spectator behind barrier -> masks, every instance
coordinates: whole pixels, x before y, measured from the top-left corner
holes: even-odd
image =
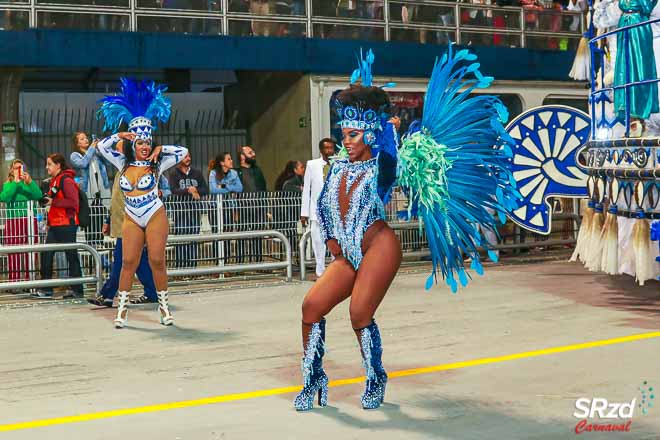
[[[70,156],[70,161],[76,172],[80,189],[86,193],[89,201],[91,215],[89,227],[84,229],[87,243],[96,247],[100,246],[103,241],[102,227],[105,216],[106,217],[111,195],[111,186],[104,161],[95,147],[98,141],[95,137],[91,144],[86,133],[82,132],[77,132],[73,135],[72,142],[73,151]]]
[[[56,243],[75,243],[79,222],[78,218],[79,206],[79,190],[75,180],[75,173],[68,165],[63,155],[56,153],[48,156],[46,163],[47,173],[51,178],[49,190],[46,199],[46,204],[49,208],[48,213],[48,230],[45,244]],[[65,252],[68,263],[69,277],[76,278],[81,276],[80,263],[77,250],[73,249]],[[41,278],[45,280],[52,277],[54,251],[46,251],[41,254]],[[52,298],[53,289],[50,287],[36,292],[33,296],[37,298],[48,299]],[[73,296],[83,297],[83,284],[73,285]]]
[[[209,163],[209,185],[211,194],[215,195],[220,194],[224,195],[220,208],[222,211],[222,229],[219,227],[218,206],[215,202],[211,202],[209,208],[209,220],[214,234],[220,232],[234,232],[234,227],[238,221],[238,214],[233,194],[237,194],[243,192],[243,187],[237,171],[233,168],[234,164],[230,153],[224,152],[219,155]],[[231,253],[231,243],[228,239],[223,241],[224,257],[224,261],[228,263]],[[219,265],[218,254],[218,246],[215,242],[212,251],[212,258]]]
[[[284,183],[295,176],[294,170],[298,162],[299,161],[292,160],[287,162],[284,169],[277,178],[274,187],[275,191],[282,191],[283,189]]]
[[[238,173],[241,179],[244,194],[248,194],[243,199],[244,201],[239,213],[239,231],[263,230],[267,222],[268,210],[263,201],[254,193],[267,192],[267,185],[263,173],[257,164],[256,153],[252,147],[248,146],[243,146],[240,151],[240,166],[238,169]],[[261,238],[246,240],[240,240],[238,252],[239,262],[242,262],[244,257],[248,257],[251,262],[259,262],[263,261],[262,242]]]
[[[249,10],[250,14],[266,16],[271,13],[270,8],[270,4],[269,0],[249,0]],[[254,20],[251,22],[252,34],[254,36],[268,36],[271,34],[271,30],[272,24],[268,22],[258,21]]]
[[[293,175],[285,181],[281,189],[286,192],[293,192],[298,194],[302,194],[303,189],[305,169],[305,165],[300,161],[296,161],[293,170]]]
[[[8,172],[8,177],[2,188],[0,195],[0,201],[5,203],[6,220],[4,230],[4,245],[17,245],[28,244],[28,238],[30,234],[28,216],[28,201],[39,201],[42,197],[42,193],[39,187],[27,172],[23,160],[16,159],[11,162]],[[8,255],[9,281],[29,280],[29,272],[28,253],[16,253]],[[38,228],[36,216],[36,210],[33,210],[33,221],[31,233],[34,238],[33,244],[38,242]],[[14,293],[24,293],[19,290]]]
[[[179,203],[173,203],[174,229],[174,235],[196,235],[200,233],[201,215],[203,211],[203,204],[200,197],[208,195],[209,191],[207,183],[201,171],[191,167],[191,157],[189,153],[177,166],[171,174],[169,180],[172,193]],[[197,267],[197,242],[188,244],[177,244],[175,250],[177,267]]]
[[[209,185],[211,194],[241,193],[243,190],[243,186],[237,171],[233,169],[233,160],[230,153],[224,152],[209,163]]]
[[[267,192],[267,185],[262,171],[257,164],[256,153],[252,147],[248,146],[243,146],[240,151],[240,166],[237,171],[240,177],[243,188],[243,192],[249,193],[254,192]]]
[[[98,140],[93,136],[94,140],[90,143],[88,136],[85,132],[77,132],[73,135],[72,142],[73,151],[70,156],[71,163],[76,172],[79,179],[79,186],[87,195],[89,200],[100,198],[105,199],[109,201],[111,194],[111,185],[108,176],[105,162],[97,151],[96,147]]]
[[[303,191],[305,167],[301,161],[288,161],[285,168],[279,176],[275,185],[276,191],[281,191],[288,194],[283,195],[289,200],[280,206],[273,207],[273,212],[275,219],[274,228],[283,232],[289,241],[293,249],[297,249],[298,238],[299,205],[290,200],[294,198],[299,201]]]

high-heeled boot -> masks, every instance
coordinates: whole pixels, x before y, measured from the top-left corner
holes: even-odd
[[[167,326],[174,324],[174,319],[170,312],[169,308],[168,299],[168,291],[157,291],[158,304],[159,304],[158,310],[161,324]]]
[[[303,323],[303,335],[307,335],[307,340],[303,341],[304,353],[301,366],[304,386],[302,391],[297,395],[294,401],[294,405],[297,411],[306,411],[312,409],[314,397],[318,395],[318,405],[322,407],[327,405],[328,385],[328,378],[322,367],[322,358],[325,352],[325,320],[324,318],[319,322],[313,323],[307,332],[308,324]]]
[[[383,402],[388,377],[382,364],[382,344],[379,329],[374,320],[370,325],[362,329],[355,330],[360,345],[363,358],[363,362],[366,372],[366,388],[361,398],[361,402],[364,409],[377,409]]]
[[[125,291],[118,291],[118,305],[117,316],[114,322],[115,328],[123,328],[127,323],[128,319],[127,319],[129,299],[129,292]]]

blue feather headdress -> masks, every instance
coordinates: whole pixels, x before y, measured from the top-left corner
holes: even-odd
[[[335,103],[336,112],[340,119],[339,124],[340,128],[349,128],[365,131],[364,138],[367,144],[378,149],[378,145],[384,129],[387,125],[387,121],[389,117],[386,112],[388,105],[380,108],[376,108],[368,102],[358,102],[353,105],[346,106],[337,99]],[[350,81],[351,86],[361,86],[367,88],[373,87],[373,80],[372,67],[376,57],[370,48],[365,57],[361,49],[357,58],[358,64],[358,68],[353,71]],[[380,88],[396,86],[394,83],[388,83]]]
[[[353,71],[350,82],[351,85],[361,83],[362,86],[367,87],[371,87],[373,83],[372,66],[375,59],[375,55],[371,49],[368,50],[366,58],[363,57],[362,48],[358,58],[358,68]]]
[[[341,118],[339,124],[341,128],[349,128],[361,130],[375,131],[381,128],[381,119],[379,114],[376,110],[372,109],[365,103],[359,103],[354,106],[343,106],[341,102],[337,100],[336,104],[338,116]],[[353,71],[350,81],[351,86],[356,85],[360,85],[364,87],[371,87],[373,83],[372,67],[375,57],[373,51],[369,49],[365,58],[361,49],[358,58],[358,68]]]
[[[147,80],[137,81],[130,78],[120,77],[121,87],[120,95],[106,96],[97,102],[102,104],[97,113],[97,118],[104,117],[104,130],[117,131],[122,123],[127,123],[129,131],[136,134],[137,139],[151,140],[153,131],[159,121],[164,123],[169,119],[171,112],[171,102],[164,94],[168,87],[164,85],[158,85],[153,81]]]

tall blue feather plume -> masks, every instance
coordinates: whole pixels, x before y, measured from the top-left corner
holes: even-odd
[[[356,84],[359,80],[362,86],[367,87],[371,87],[373,83],[372,66],[375,59],[375,55],[371,49],[368,49],[366,59],[363,55],[362,49],[360,49],[360,53],[358,59],[358,69],[355,69],[351,77],[350,84]]]
[[[157,122],[167,122],[171,113],[171,103],[169,98],[165,97],[164,93],[167,89],[167,85],[159,85],[152,81],[148,80],[137,81],[130,78],[120,77],[121,88],[120,93],[116,95],[106,96],[97,102],[102,103],[97,113],[97,118],[104,117],[104,130],[116,131],[122,123],[127,123],[135,117],[143,116],[151,120],[155,129]]]
[[[429,288],[431,279],[437,279],[438,270],[454,293],[459,285],[466,286],[469,278],[464,261],[466,255],[472,258],[471,269],[481,276],[483,270],[477,250],[479,246],[489,248],[480,230],[485,228],[495,230],[498,216],[500,221],[505,222],[504,212],[517,205],[520,196],[509,168],[514,142],[505,132],[503,125],[508,117],[508,111],[497,97],[483,95],[469,96],[474,90],[488,87],[494,79],[481,73],[475,56],[464,49],[454,53],[451,45],[440,60],[436,61],[425,98],[424,113],[421,124],[414,124],[404,137],[399,152],[398,182],[410,196],[410,207],[416,207],[426,232],[434,266],[433,272],[425,286]],[[493,252],[488,252],[491,259],[497,258]]]

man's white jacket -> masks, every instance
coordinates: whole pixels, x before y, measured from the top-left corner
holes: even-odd
[[[302,196],[301,217],[309,217],[310,221],[318,221],[317,214],[317,204],[319,196],[323,188],[324,182],[323,173],[323,169],[326,163],[322,157],[320,158],[307,161],[304,179],[304,183]]]

